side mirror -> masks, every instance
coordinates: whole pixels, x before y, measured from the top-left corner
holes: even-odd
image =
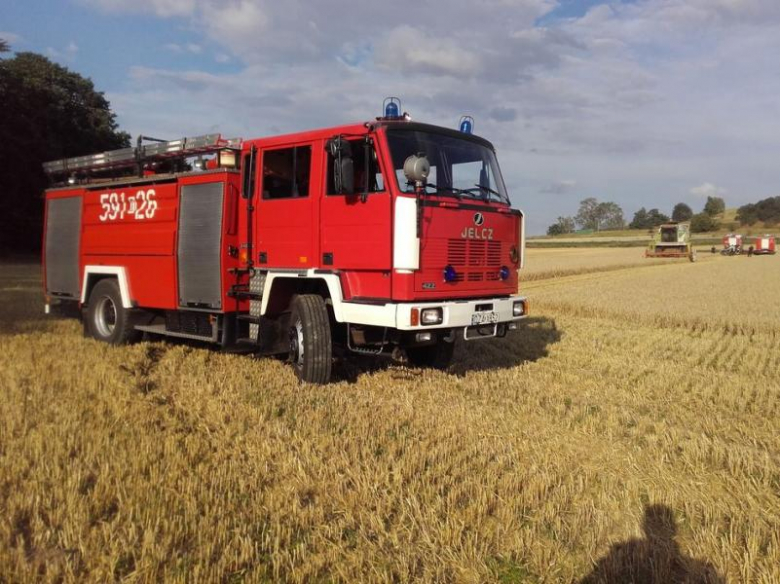
[[[337,192],[350,195],[354,194],[355,190],[354,183],[354,170],[353,159],[349,157],[334,158],[334,181]]]
[[[326,146],[333,159],[333,170],[334,188],[336,193],[345,194],[354,194],[354,168],[352,154],[351,144],[341,136],[336,136],[328,141]]]

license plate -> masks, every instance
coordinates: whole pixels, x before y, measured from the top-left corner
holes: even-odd
[[[477,312],[472,314],[471,323],[473,325],[489,324],[493,324],[498,322],[498,313],[493,311],[487,311],[483,312]]]

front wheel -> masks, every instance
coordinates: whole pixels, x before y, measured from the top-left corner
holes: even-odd
[[[455,346],[455,342],[448,342],[440,340],[434,344],[418,347],[407,348],[406,353],[410,364],[419,367],[424,367],[444,370],[448,368],[452,360]]]
[[[320,384],[325,384],[330,381],[332,366],[332,341],[329,317],[327,307],[322,297],[318,295],[300,295],[294,299],[290,318],[289,333],[289,359],[298,378],[305,382]]]
[[[127,344],[136,340],[140,337],[140,333],[134,329],[130,311],[124,308],[118,284],[115,279],[103,279],[96,284],[90,293],[86,316],[86,324],[87,332],[95,339],[115,345]]]

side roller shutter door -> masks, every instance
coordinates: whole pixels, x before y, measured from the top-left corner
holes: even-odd
[[[180,192],[180,207],[178,241],[178,265],[179,303],[181,307],[221,308],[221,248],[222,218],[224,183],[217,182],[204,184],[182,186]]]
[[[46,283],[47,293],[62,297],[79,298],[80,294],[79,285],[79,253],[82,205],[82,196],[53,199],[47,200],[46,241],[45,257],[46,263]]]

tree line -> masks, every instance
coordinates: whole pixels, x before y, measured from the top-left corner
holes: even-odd
[[[35,53],[20,52],[0,59],[0,158],[5,164],[0,176],[0,252],[33,252],[40,249],[44,201],[41,194],[48,185],[48,180],[42,169],[42,162],[130,146],[130,135],[120,130],[103,92],[96,90],[92,81]],[[10,49],[6,41],[0,39],[0,53],[9,53]]]
[[[743,225],[751,225],[760,221],[769,224],[775,224],[780,223],[780,196],[776,196],[760,200],[756,203],[747,204],[739,207],[736,219]]]
[[[631,222],[626,225],[621,207],[613,202],[600,202],[595,198],[588,198],[581,201],[578,213],[572,217],[559,216],[554,224],[549,225],[547,235],[561,235],[575,232],[578,226],[582,229],[595,231],[624,229],[626,226],[631,229],[653,229],[665,223],[690,221],[692,232],[704,232],[716,230],[720,226],[717,217],[725,211],[725,201],[719,197],[708,197],[701,213],[695,215],[689,204],[679,203],[673,207],[671,217],[654,208],[647,210],[644,206],[636,212]],[[780,207],[780,197],[776,198]]]

